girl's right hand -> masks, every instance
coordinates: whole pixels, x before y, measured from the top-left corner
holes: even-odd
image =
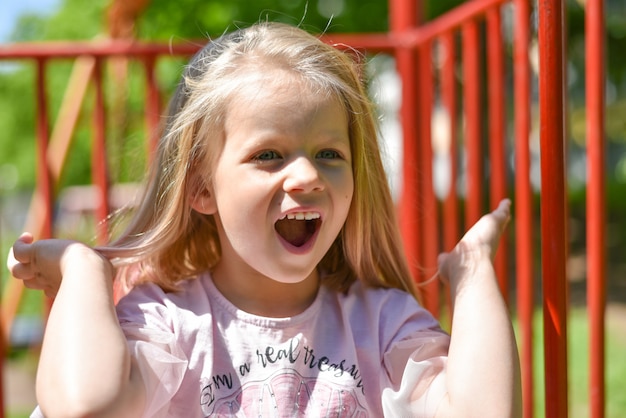
[[[14,277],[23,281],[26,288],[43,290],[47,297],[55,297],[59,289],[62,280],[65,264],[68,260],[73,259],[81,263],[92,261],[107,264],[105,271],[109,271],[112,277],[113,269],[109,261],[94,250],[82,243],[70,240],[48,239],[34,242],[32,234],[24,233],[18,239],[10,250],[7,262],[7,266]]]

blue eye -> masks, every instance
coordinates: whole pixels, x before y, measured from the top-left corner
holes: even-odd
[[[321,151],[317,153],[317,158],[326,159],[334,159],[341,158],[341,154],[338,151],[330,149],[326,149]]]
[[[265,150],[255,155],[253,159],[255,160],[262,161],[270,161],[274,159],[278,159],[282,157],[275,151],[271,150]]]

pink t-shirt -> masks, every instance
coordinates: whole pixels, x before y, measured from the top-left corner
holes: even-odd
[[[197,279],[182,282],[180,292],[166,293],[152,283],[138,286],[120,301],[117,308],[119,319],[133,356],[138,362],[147,391],[146,417],[195,417],[218,416],[247,417],[338,416],[342,417],[433,416],[446,391],[445,370],[449,336],[440,329],[437,321],[408,294],[399,290],[366,288],[359,282],[354,283],[345,295],[322,286],[313,304],[299,315],[287,318],[266,318],[244,312],[222,297],[207,273]]]

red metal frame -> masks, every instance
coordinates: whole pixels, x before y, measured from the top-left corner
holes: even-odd
[[[420,240],[422,233],[422,225],[419,217],[420,213],[419,209],[422,199],[420,188],[421,184],[417,161],[420,161],[420,151],[418,138],[419,124],[417,119],[419,103],[417,94],[418,86],[415,76],[418,71],[418,63],[417,54],[413,48],[403,45],[398,47],[395,53],[397,71],[402,81],[402,91],[400,115],[403,131],[403,153],[402,190],[400,206],[400,221],[406,255],[410,263],[413,275],[418,282],[423,281],[423,277],[419,264],[421,257],[422,246]],[[391,35],[402,34],[418,25],[416,2],[408,0],[390,2],[391,30]]]
[[[434,82],[431,62],[432,44],[428,41],[421,45],[418,51],[418,102],[419,112],[417,116],[418,128],[419,159],[417,163],[418,169],[418,182],[422,200],[416,208],[421,226],[422,235],[420,236],[422,253],[420,261],[421,269],[421,278],[427,280],[437,273],[437,259],[440,249],[439,240],[438,203],[434,192],[432,163],[433,159],[431,125],[433,101],[434,94],[433,89]],[[424,305],[436,316],[440,316],[440,283],[436,281],[429,281],[421,285],[424,296]]]
[[[450,181],[448,193],[444,200],[443,205],[442,217],[446,222],[442,222],[443,234],[443,251],[451,251],[461,235],[460,218],[460,213],[457,195],[458,155],[458,131],[457,127],[458,123],[456,73],[456,57],[455,38],[454,33],[448,32],[441,37],[441,44],[445,60],[443,64],[441,78],[441,93],[443,105],[447,112],[449,119],[449,126],[450,142],[448,150],[450,159]]]
[[[161,107],[160,104],[160,95],[155,75],[155,56],[149,56],[144,59],[144,64],[146,76],[146,109],[145,113],[146,125],[146,131],[150,133],[148,140],[147,152],[150,160],[155,152],[160,122]]]
[[[46,92],[46,61],[38,58],[37,63],[36,98],[38,105],[36,122],[37,140],[37,187],[40,203],[45,210],[43,227],[40,238],[48,238],[52,236],[52,187],[49,166],[47,160],[49,136],[49,123],[48,102]]]
[[[490,167],[489,173],[490,183],[490,207],[495,208],[502,199],[509,197],[508,179],[506,166],[507,156],[505,141],[505,116],[506,104],[504,96],[505,90],[504,53],[503,49],[502,22],[499,8],[495,7],[488,11],[486,16],[487,30],[486,38],[487,48],[487,68],[488,100],[489,155]],[[508,276],[508,255],[509,249],[507,232],[501,239],[500,246],[494,262],[497,275],[505,301],[509,301]]]
[[[540,0],[538,7],[539,15],[540,105],[541,173],[541,222],[544,330],[545,351],[546,407],[546,417],[568,417],[567,374],[567,296],[568,292],[565,267],[566,259],[566,194],[564,142],[564,103],[563,45],[562,32],[563,18],[562,3],[558,0]]]
[[[453,249],[461,235],[461,225],[457,183],[458,171],[458,125],[457,98],[456,67],[457,63],[455,43],[456,39],[454,33],[449,32],[441,36],[440,43],[444,56],[444,60],[441,71],[441,93],[443,106],[446,110],[449,120],[449,145],[448,149],[450,170],[449,175],[450,180],[448,192],[442,203],[441,227],[443,234],[442,251],[449,251]],[[448,317],[452,318],[452,305],[449,292],[445,292],[446,297],[445,302],[448,306]]]
[[[141,57],[148,56],[191,55],[199,49],[199,44],[178,44],[174,45],[132,42],[119,40],[107,40],[105,41],[80,41],[74,42],[54,41],[42,43],[27,43],[9,44],[0,46],[0,57],[7,60],[20,59],[44,59],[48,58],[61,59],[73,59],[80,56],[87,56],[107,58],[113,56]]]
[[[513,85],[514,127],[513,143],[515,174],[513,179],[516,295],[522,374],[524,418],[534,416],[533,327],[535,264],[533,255],[534,203],[530,181],[531,75],[529,60],[531,0],[471,0],[431,22],[422,22],[420,1],[390,0],[391,32],[386,34],[335,34],[324,37],[331,43],[393,54],[402,83],[403,181],[399,212],[406,254],[418,283],[431,276],[428,269],[435,269],[437,252],[451,249],[463,230],[485,213],[486,192],[491,206],[510,193],[506,162],[506,101],[504,95],[505,66],[501,22],[501,5],[514,5]],[[567,382],[567,285],[564,268],[567,255],[565,149],[564,29],[562,0],[541,0],[537,3],[539,20],[540,72],[541,198],[541,269],[543,289],[546,417],[566,417],[568,413]],[[0,45],[0,59],[29,59],[36,64],[37,128],[37,189],[33,204],[40,207],[40,237],[52,236],[52,203],[58,172],[51,157],[46,88],[47,61],[90,56],[97,60],[92,75],[95,103],[93,113],[93,181],[99,188],[100,200],[97,217],[105,222],[108,212],[108,172],[106,164],[104,78],[101,71],[104,61],[112,56],[142,60],[146,77],[146,100],[145,123],[149,133],[148,152],[152,153],[159,123],[161,100],[154,71],[156,60],[162,55],[192,55],[199,47],[194,43],[178,45],[106,41],[88,42]],[[604,312],[606,301],[605,263],[604,116],[604,0],[587,0],[587,122],[589,178],[587,199],[588,299],[590,339],[590,408],[592,418],[603,417],[605,401],[604,372]],[[447,196],[440,203],[434,194],[432,172],[431,116],[436,96],[449,114],[451,179]],[[459,147],[464,142],[468,160],[466,214],[462,223],[457,183]],[[495,262],[503,293],[508,300],[508,244],[505,239]],[[436,281],[423,286],[426,307],[436,314],[440,314],[440,287]],[[445,58],[440,69],[432,66],[431,60],[436,45]],[[100,224],[99,241],[106,239],[107,223]],[[488,106],[487,125],[483,128],[483,102]],[[456,80],[457,66],[463,69],[463,81]],[[487,86],[481,85],[483,67],[487,74]],[[458,127],[463,112],[466,128]],[[489,182],[485,181],[485,167],[489,167]],[[459,39],[463,50],[457,51]]]
[[[110,212],[108,192],[109,192],[109,183],[106,153],[106,115],[103,85],[102,63],[100,58],[96,58],[96,61],[93,76],[93,83],[95,87],[95,103],[93,113],[93,127],[94,137],[92,143],[92,180],[97,189],[98,200],[95,214],[98,221],[97,228],[97,242],[104,245],[108,240],[108,232],[107,219]]]
[[[514,70],[514,103],[515,113],[514,126],[515,136],[514,140],[515,158],[515,203],[514,207],[515,219],[516,248],[517,309],[519,324],[520,346],[520,357],[522,381],[523,413],[525,418],[531,418],[534,412],[533,333],[534,287],[533,231],[534,224],[532,211],[533,198],[530,180],[530,149],[529,142],[531,125],[530,104],[531,80],[529,57],[530,33],[530,5],[528,0],[516,0],[514,4],[516,9],[513,64]]]
[[[478,26],[476,20],[468,20],[462,27],[463,68],[464,78],[463,89],[465,121],[465,149],[467,157],[467,185],[465,219],[466,227],[475,223],[483,214],[483,184],[484,180],[483,165],[482,120],[482,112],[483,106],[481,94],[482,82],[480,59],[482,45],[479,39]]]
[[[605,116],[604,112],[605,66],[604,36],[605,31],[604,16],[604,0],[589,0],[586,4],[586,52],[586,68],[587,128],[588,176],[587,201],[587,237],[588,271],[587,301],[589,313],[590,346],[589,353],[589,365],[590,417],[595,418],[605,417],[605,333],[604,329],[606,300],[606,247],[605,243],[606,211],[604,136]]]

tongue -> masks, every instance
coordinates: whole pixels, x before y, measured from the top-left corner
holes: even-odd
[[[312,221],[283,219],[276,223],[275,228],[279,235],[293,246],[299,247],[305,244],[311,237],[315,229],[315,223]]]

